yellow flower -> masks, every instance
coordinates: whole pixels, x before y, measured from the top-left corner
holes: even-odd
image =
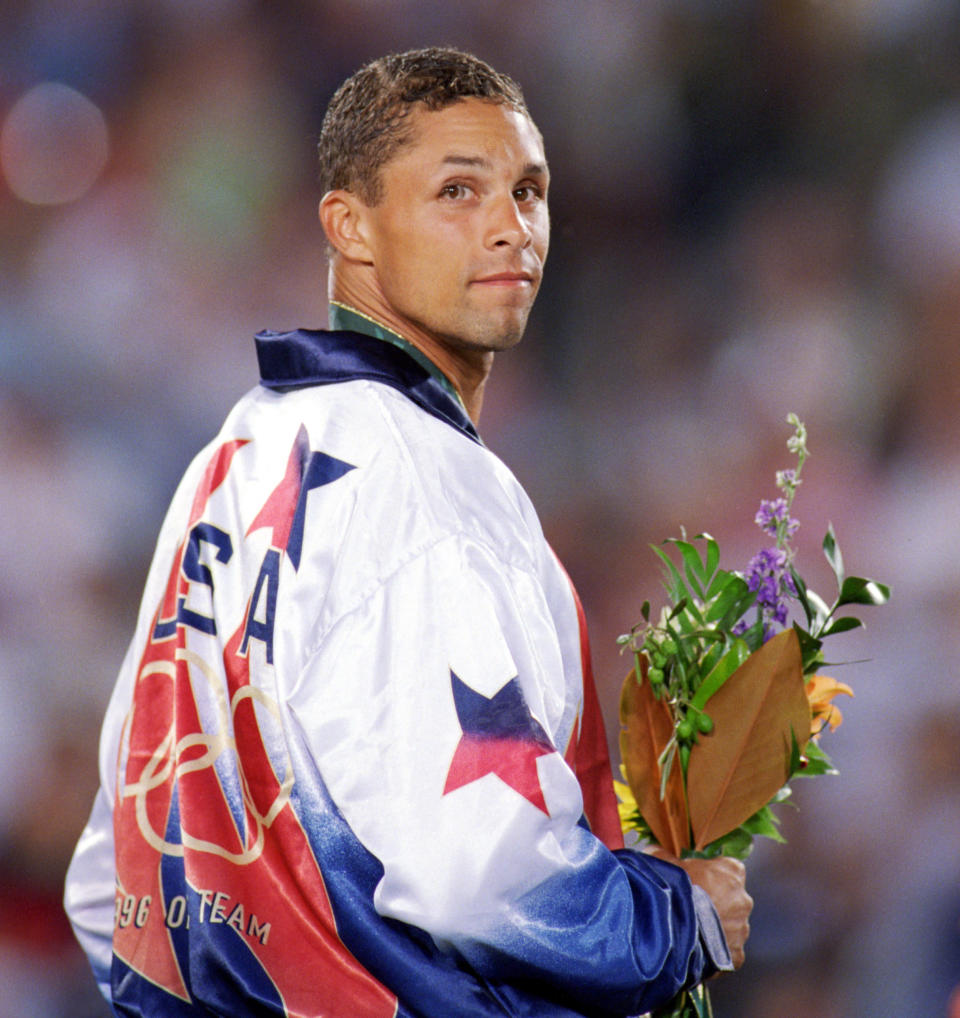
[[[638,810],[638,806],[634,795],[627,781],[626,768],[622,763],[619,768],[621,776],[624,780],[622,782],[614,779],[613,783],[615,792],[619,801],[618,806],[619,811],[622,818]]]
[[[837,694],[854,695],[852,689],[847,685],[832,678],[817,674],[806,679],[806,694],[812,713],[811,735],[815,738],[828,724],[832,732],[842,723],[842,712],[832,701]]]
[[[641,822],[639,807],[630,786],[626,782],[626,771],[622,763],[619,770],[624,779],[623,783],[614,779],[613,784],[616,795],[618,799],[617,807],[622,830],[626,833],[637,828]]]

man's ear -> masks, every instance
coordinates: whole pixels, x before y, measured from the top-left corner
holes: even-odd
[[[340,189],[327,192],[320,201],[319,210],[319,218],[323,229],[330,244],[348,260],[370,263],[373,261],[372,253],[367,243],[366,205],[351,191]]]

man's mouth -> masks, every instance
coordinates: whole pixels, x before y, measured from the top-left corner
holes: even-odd
[[[520,272],[505,271],[474,278],[473,283],[486,286],[521,287],[534,285],[534,278],[530,273]]]

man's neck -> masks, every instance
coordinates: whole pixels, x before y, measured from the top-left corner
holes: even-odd
[[[460,401],[474,424],[478,423],[483,400],[485,384],[493,364],[493,352],[477,352],[475,357],[454,353],[428,333],[405,321],[401,321],[383,302],[366,300],[362,293],[354,292],[334,279],[330,279],[331,307],[341,307],[391,334],[420,353],[445,382]]]
[[[458,391],[449,378],[427,357],[416,347],[397,332],[370,316],[349,305],[333,299],[329,305],[329,327],[336,331],[351,331],[369,335],[398,347],[403,350],[423,367],[448,393],[462,405],[462,400]]]

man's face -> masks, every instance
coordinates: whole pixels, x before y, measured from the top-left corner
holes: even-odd
[[[528,117],[506,106],[469,98],[434,112],[419,107],[411,114],[414,136],[382,169],[383,199],[368,211],[368,243],[382,297],[403,325],[410,323],[453,351],[498,351],[519,342],[540,283],[549,241],[548,174],[541,138]]]

